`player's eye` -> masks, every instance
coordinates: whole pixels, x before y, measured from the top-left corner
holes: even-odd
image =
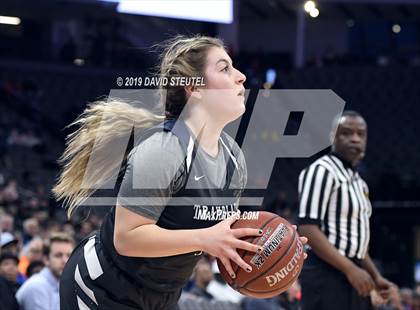
[[[229,66],[226,66],[220,71],[224,72],[228,72],[229,70]]]

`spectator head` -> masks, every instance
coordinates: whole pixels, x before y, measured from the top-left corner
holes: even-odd
[[[41,271],[44,267],[44,263],[41,261],[34,261],[30,263],[27,268],[27,275],[29,279],[32,275],[33,275]]]
[[[30,262],[37,261],[42,261],[43,255],[43,241],[41,238],[37,237],[34,237],[29,243],[27,247],[28,247],[28,250],[26,254],[27,257]]]
[[[195,284],[199,287],[205,289],[213,279],[213,274],[210,263],[206,260],[205,259],[201,259],[197,264],[195,268]]]
[[[75,236],[75,231],[74,226],[70,223],[65,223],[62,227],[63,232],[68,234],[73,237]]]
[[[43,223],[47,222],[49,215],[47,211],[40,209],[33,213],[33,217],[36,221],[38,223]],[[35,234],[35,235],[40,233],[38,228],[38,233]],[[34,236],[33,234],[32,236]]]
[[[61,233],[51,234],[51,236],[44,245],[44,264],[48,267],[55,277],[60,278],[66,264],[69,258],[74,247],[74,241],[69,235]]]
[[[14,218],[12,215],[5,213],[1,215],[0,216],[0,232],[8,232],[12,233],[13,232],[14,224]]]
[[[1,233],[0,238],[1,253],[10,253],[16,255],[17,255],[18,251],[18,241],[12,234],[8,232],[3,232],[5,233]]]
[[[39,209],[40,203],[38,198],[37,197],[33,197],[29,199],[28,203],[28,207],[31,209]]]
[[[415,287],[414,291],[416,294],[420,295],[420,283],[417,283]]]
[[[17,201],[19,198],[19,194],[17,188],[17,184],[15,180],[11,178],[3,190],[2,192],[3,200],[4,200],[9,203]]]
[[[17,277],[18,273],[18,266],[19,260],[17,256],[17,255],[10,253],[4,253],[0,255],[0,276],[5,277],[8,281],[12,282],[16,282]]]
[[[48,223],[48,232],[51,233],[58,233],[58,232],[62,231],[62,227],[59,222],[54,220],[50,220]],[[63,230],[64,232],[64,228],[63,226]]]
[[[33,218],[28,218],[30,219],[25,220],[23,224],[24,231],[26,235],[33,237],[37,235],[39,232],[39,225],[37,220]]]

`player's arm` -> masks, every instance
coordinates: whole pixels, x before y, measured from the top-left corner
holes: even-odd
[[[133,150],[130,156],[124,178],[119,192],[115,218],[114,234],[113,238],[115,247],[119,254],[126,256],[141,257],[157,257],[170,256],[197,251],[203,251],[220,258],[229,272],[233,274],[230,259],[246,270],[251,267],[243,261],[235,249],[241,249],[256,252],[259,247],[239,239],[245,236],[255,236],[259,234],[258,229],[230,229],[231,225],[235,219],[230,218],[210,228],[189,230],[170,230],[159,227],[156,223],[165,208],[171,208],[167,204],[174,191],[172,181],[182,178],[184,171],[183,167],[184,157],[176,144],[170,144],[175,140],[164,141],[157,135],[150,138]],[[169,148],[172,152],[168,153]]]
[[[299,177],[299,224],[300,222],[299,230],[302,235],[308,238],[308,243],[311,247],[314,253],[327,263],[344,273],[354,288],[362,295],[368,295],[370,291],[375,287],[372,279],[366,271],[360,268],[347,258],[341,255],[338,251],[329,241],[325,234],[320,228],[320,226],[325,217],[327,210],[329,198],[335,187],[336,181],[326,167],[319,165],[317,166],[312,166],[302,171]]]
[[[231,229],[230,227],[236,219],[235,215],[209,228],[189,230],[172,230],[164,229],[156,225],[156,221],[134,213],[126,208],[117,205],[116,212],[114,238],[114,244],[118,253],[125,256],[140,257],[162,257],[175,255],[197,251],[204,251],[212,255],[220,258],[231,275],[234,273],[229,261],[233,261],[245,270],[252,268],[242,260],[235,249],[242,249],[253,252],[257,252],[259,246],[238,239],[247,236],[260,236],[258,229],[247,228]]]

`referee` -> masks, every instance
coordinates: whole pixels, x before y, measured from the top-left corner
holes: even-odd
[[[354,111],[346,111],[337,120],[338,124],[335,138],[332,145],[332,152],[320,158],[302,171],[299,177],[299,215],[300,231],[302,235],[307,237],[310,248],[308,252],[308,258],[303,268],[301,277],[302,293],[302,310],[328,310],[332,309],[349,310],[356,310],[372,309],[369,295],[372,290],[376,290],[383,298],[387,300],[392,283],[382,277],[373,263],[368,253],[370,236],[369,221],[372,210],[368,195],[368,187],[357,171],[356,167],[365,154],[367,138],[367,124],[361,115]]]

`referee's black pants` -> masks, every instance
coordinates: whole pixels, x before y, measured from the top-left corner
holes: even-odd
[[[307,260],[305,262],[300,277],[300,281],[302,289],[302,310],[369,310],[373,309],[371,304],[370,297],[363,297],[359,296],[356,290],[352,286],[343,273],[326,263],[318,257],[311,251],[309,251]],[[360,265],[360,261],[353,260],[354,263]]]

